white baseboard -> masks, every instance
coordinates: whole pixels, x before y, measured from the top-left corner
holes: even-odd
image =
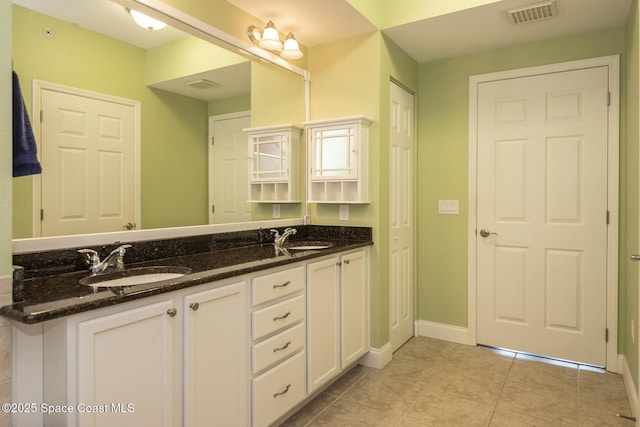
[[[420,336],[443,340],[468,345],[476,345],[475,340],[470,339],[469,332],[467,328],[422,320],[418,320],[416,323],[416,327],[417,335]]]
[[[622,373],[627,395],[633,416],[638,418],[638,394],[636,390],[635,383],[632,377],[628,364],[624,355],[619,355],[619,359],[621,358],[622,369]]]
[[[379,349],[371,348],[369,352],[359,360],[359,364],[369,367],[380,369],[384,368],[392,359],[392,347],[390,341],[383,346],[383,347]]]

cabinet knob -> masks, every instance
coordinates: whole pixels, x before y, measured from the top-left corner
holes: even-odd
[[[336,265],[339,267],[341,267],[342,263],[341,262],[337,262]]]
[[[345,258],[344,263],[348,265],[350,261],[348,260],[350,259],[346,259]]]
[[[171,317],[172,317],[176,316],[177,312],[178,311],[174,308],[172,308],[167,310],[167,314]]]
[[[199,303],[197,302],[193,302],[195,303],[191,303],[189,306],[193,311],[198,310],[199,306]]]

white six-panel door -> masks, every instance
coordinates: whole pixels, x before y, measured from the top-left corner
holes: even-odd
[[[213,224],[242,222],[251,221],[251,204],[247,202],[248,198],[248,177],[247,136],[242,130],[250,127],[250,112],[218,116],[209,117],[209,134],[210,138],[209,151],[209,223]]]
[[[136,144],[137,140],[137,115],[135,103],[123,103],[78,92],[44,88],[40,92],[40,107],[42,111],[42,122],[38,124],[40,129],[42,166],[41,199],[43,213],[41,225],[41,236],[51,236],[120,231],[139,224],[138,189]]]
[[[478,88],[477,199],[477,343],[507,348],[602,366],[606,365],[607,267],[607,229],[608,67],[595,67],[585,69],[480,83]]]
[[[414,96],[393,82],[390,85],[390,248],[390,308],[390,335],[393,352],[414,335],[414,301],[413,288],[414,250],[413,179],[414,169],[413,165],[414,147]]]

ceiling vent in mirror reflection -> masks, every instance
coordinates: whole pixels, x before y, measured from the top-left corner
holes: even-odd
[[[555,0],[547,1],[536,3],[513,9],[507,11],[512,23],[517,24],[524,24],[552,18],[558,15]]]
[[[190,81],[185,83],[187,86],[198,89],[211,89],[216,88],[222,86],[218,83],[214,82],[204,79],[198,79],[196,80]]]
[[[304,55],[300,50],[298,42],[292,32],[289,32],[284,42],[279,39],[279,34],[273,22],[269,21],[263,30],[253,25],[249,26],[247,32],[250,41],[254,44],[262,48],[278,55],[284,59],[298,59]]]

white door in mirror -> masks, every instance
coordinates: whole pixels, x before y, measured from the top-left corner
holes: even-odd
[[[136,115],[134,106],[84,95],[70,87],[68,93],[44,88],[40,92],[43,115],[41,126],[43,172],[42,177],[42,205],[41,236],[51,236],[121,231],[128,223],[136,223],[136,192],[135,165]]]

